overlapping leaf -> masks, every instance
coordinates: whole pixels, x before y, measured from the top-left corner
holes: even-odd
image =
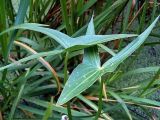
[[[63,104],[77,95],[78,95],[85,90],[91,86],[100,76],[101,72],[99,68],[100,68],[100,60],[97,46],[91,46],[93,47],[85,48],[84,50],[84,54],[83,63],[77,66],[77,68],[73,71],[68,80],[65,86],[57,103],[58,104]],[[93,16],[88,26],[87,33],[85,34],[90,35],[94,35],[95,33],[93,21]]]
[[[113,72],[119,64],[132,54],[132,53],[142,45],[145,40],[149,35],[151,31],[157,22],[159,18],[158,16],[155,21],[141,34],[126,47],[121,51],[117,54],[115,55],[105,63],[104,63],[102,67],[97,67],[97,65],[96,61],[98,61],[98,66],[99,64],[99,58],[98,60],[96,55],[96,57],[94,56],[96,52],[97,51],[87,49],[88,53],[87,52],[88,57],[87,58],[85,54],[84,56],[84,59],[82,64],[78,65],[78,67],[73,71],[68,80],[57,103],[58,104],[63,104],[65,103],[74,97],[78,95],[82,92],[88,88],[100,77],[107,72]]]
[[[0,35],[1,35],[12,30],[18,29],[31,30],[38,32],[40,32],[49,36],[52,38],[65,48],[67,49],[68,48],[74,48],[74,50],[78,49],[82,48],[81,49],[85,47],[95,45],[101,43],[107,42],[109,41],[123,38],[134,37],[137,35],[133,34],[123,34],[107,35],[87,35],[74,38],[70,37],[67,35],[56,30],[51,29],[49,28],[45,28],[46,25],[39,24],[35,23],[26,23],[24,24],[18,25],[10,28],[0,33]],[[76,46],[81,46],[80,48]]]
[[[1,71],[8,68],[12,67],[16,65],[19,65],[21,63],[34,59],[41,57],[48,56],[53,56],[59,54],[63,52],[63,50],[53,50],[55,51],[43,52],[31,55],[27,57],[20,59],[20,60],[13,63],[7,65],[3,67],[0,67],[0,71]]]

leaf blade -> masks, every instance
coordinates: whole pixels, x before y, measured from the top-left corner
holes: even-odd
[[[60,96],[58,100],[57,104],[61,105],[65,103],[74,97],[78,95],[85,90],[91,86],[99,77],[101,73],[100,74],[100,69],[99,71],[96,67],[86,64],[81,64],[77,66],[70,76]]]
[[[104,69],[104,73],[107,72],[113,72],[121,62],[122,62],[128,57],[137,49],[142,45],[145,40],[149,35],[153,28],[157,22],[159,18],[159,15],[152,24],[141,34],[128,45],[123,49],[116,55],[103,64],[102,67]]]
[[[38,32],[40,32],[51,37],[52,38],[61,45],[65,48],[67,49],[70,48],[70,49],[74,48],[76,50],[80,48],[75,48],[79,45],[83,47],[80,49],[90,46],[95,45],[101,43],[107,42],[113,40],[125,38],[138,36],[134,34],[122,34],[106,35],[86,35],[74,38],[72,38],[67,35],[56,30],[51,29],[47,28],[45,28],[43,27],[47,25],[32,23],[25,23],[20,25],[19,25],[11,27],[12,28],[7,29],[4,31],[0,33],[0,36],[3,35],[3,34],[13,30],[18,29],[30,30]]]
[[[108,91],[113,97],[117,99],[117,100],[121,105],[125,111],[128,116],[130,120],[132,120],[131,114],[130,113],[126,105],[122,99],[115,93],[111,91]]]

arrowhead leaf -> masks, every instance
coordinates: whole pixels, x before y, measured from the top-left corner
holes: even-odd
[[[84,51],[83,63],[77,66],[77,68],[73,71],[68,80],[65,86],[57,103],[58,104],[63,104],[65,103],[74,97],[78,95],[85,90],[91,86],[100,76],[100,70],[97,68],[100,68],[100,60],[97,46],[91,46],[93,47],[85,48]],[[95,33],[93,21],[93,16],[88,26],[87,33],[85,34],[90,35],[94,35]]]
[[[10,28],[0,33],[0,36],[7,32],[17,29],[34,30],[32,31],[40,32],[49,36],[52,38],[65,48],[67,49],[74,50],[85,48],[85,47],[95,45],[101,43],[107,42],[113,40],[125,38],[130,37],[134,37],[137,35],[133,34],[123,34],[107,35],[86,35],[74,38],[70,37],[67,35],[56,30],[44,27],[48,25],[46,25],[34,23],[23,23],[25,24],[18,25]],[[77,47],[80,46],[82,47]]]
[[[119,64],[129,56],[139,47],[140,47],[148,36],[158,20],[159,17],[157,17],[157,18],[145,31],[134,40],[130,44],[117,54],[115,55],[105,63],[103,65],[101,69],[99,66],[97,66],[100,62],[97,53],[98,52],[94,50],[94,47],[88,48],[87,47],[87,52],[84,53],[87,55],[84,55],[83,63],[79,65],[78,66],[72,73],[69,78],[58,100],[57,104],[59,104],[61,105],[67,102],[74,97],[78,95],[82,92],[88,88],[100,77],[107,72],[113,72]],[[90,35],[92,33],[91,31]],[[95,54],[96,56],[96,57],[94,56]]]

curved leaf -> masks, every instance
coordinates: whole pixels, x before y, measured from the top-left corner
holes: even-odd
[[[70,37],[67,35],[56,30],[51,29],[49,28],[45,28],[46,25],[34,23],[26,23],[24,24],[18,25],[10,28],[0,33],[0,36],[7,32],[11,31],[12,30],[18,29],[31,30],[38,32],[40,32],[49,36],[52,38],[65,48],[67,49],[68,48],[74,47],[75,51],[77,49],[79,49],[78,45],[83,46],[82,48],[87,47],[85,46],[90,46],[95,45],[101,43],[107,42],[113,40],[125,38],[131,37],[135,37],[137,35],[133,34],[121,34],[105,35],[86,35],[74,38]]]
[[[128,116],[130,120],[132,120],[132,118],[128,108],[127,107],[124,101],[115,93],[111,91],[107,91],[116,99],[117,99],[117,100],[121,105],[125,111]]]
[[[151,32],[153,28],[157,22],[159,18],[159,15],[152,24],[141,34],[134,40],[122,50],[117,54],[113,57],[103,64],[102,68],[104,69],[104,72],[113,72],[121,62],[122,62],[128,57],[137,49],[140,47],[149,35]]]
[[[1,71],[10,67],[12,67],[16,65],[19,65],[20,63],[28,61],[34,59],[44,56],[51,56],[52,55],[53,56],[59,54],[63,52],[63,50],[53,50],[55,51],[43,52],[31,55],[27,57],[21,59],[13,63],[7,65],[3,67],[0,67],[0,71]]]

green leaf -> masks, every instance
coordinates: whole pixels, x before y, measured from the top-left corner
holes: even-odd
[[[113,57],[103,64],[102,69],[104,69],[104,73],[109,72],[113,72],[117,67],[120,63],[121,63],[128,57],[137,49],[142,45],[145,40],[149,35],[153,28],[157,22],[159,18],[159,15],[152,24],[141,34],[134,40],[122,50],[117,54]]]
[[[23,93],[24,88],[26,84],[27,78],[28,75],[30,70],[28,70],[25,75],[24,75],[22,80],[24,81],[20,82],[21,84],[20,85],[20,89],[13,103],[9,117],[9,120],[12,120],[13,118],[13,116],[15,112],[17,106],[20,100]]]
[[[33,107],[29,107],[28,105],[20,104],[18,107],[18,108],[23,110],[28,111],[31,113],[33,113],[39,115],[44,115],[44,113],[45,115],[44,110],[41,110],[37,108]]]
[[[20,3],[18,11],[14,25],[17,25],[23,23],[24,19],[26,15],[27,10],[30,2],[29,0],[20,0]]]
[[[78,95],[82,92],[88,88],[99,78],[101,74],[101,70],[94,66],[92,66],[88,64],[81,64],[77,66],[72,73],[69,78],[66,84],[65,85],[63,90],[58,100],[57,104],[61,105],[67,102],[74,97]]]
[[[14,25],[22,24],[24,21],[27,11],[30,1],[28,0],[20,0],[20,3],[17,15],[15,21]],[[18,31],[16,30],[14,30],[11,35],[10,40],[8,45],[7,58],[9,54],[14,41]]]
[[[98,106],[96,105],[91,101],[81,95],[78,95],[77,98],[78,98],[82,101],[89,106],[94,110],[97,112],[98,110]],[[102,112],[102,116],[108,120],[113,120],[106,112],[105,114],[103,110]]]
[[[52,38],[65,48],[67,49],[68,48],[72,48],[70,49],[71,51],[74,47],[74,50],[85,48],[85,47],[95,45],[101,43],[107,42],[113,40],[125,38],[131,37],[135,37],[137,35],[133,34],[122,34],[106,35],[86,35],[74,38],[72,38],[67,35],[56,30],[51,29],[43,27],[47,25],[45,25],[33,23],[27,23],[23,24],[11,27],[12,28],[7,29],[4,31],[0,33],[0,36],[7,32],[12,31],[10,30],[21,29],[32,30],[38,32],[40,32],[49,36]],[[80,46],[82,47],[77,47]]]
[[[106,21],[110,21],[109,20],[111,17],[112,16],[116,17],[116,15],[119,15],[123,8],[125,7],[126,3],[128,0],[117,0],[111,5],[110,6],[110,7],[106,9],[103,10],[105,11],[103,11],[98,15],[96,17],[94,21],[95,21],[95,27],[98,32],[99,27],[101,29],[102,27],[100,26],[106,25]],[[74,35],[74,37],[79,35],[80,34],[84,33],[88,25],[87,24],[85,25],[75,33],[74,33],[73,37]],[[107,6],[109,2],[108,0],[107,4]],[[113,22],[115,19],[112,19]],[[122,9],[120,9],[121,7]]]
[[[96,44],[95,46],[94,46],[87,48],[84,49],[83,62],[85,64],[90,64],[96,67],[97,65],[97,68],[100,67],[100,59],[98,51],[98,48]],[[86,35],[94,35],[95,33],[94,25],[93,20],[93,15],[89,23],[87,30]]]
[[[100,60],[98,52],[98,50],[97,46],[92,46],[94,47],[85,48],[84,51],[83,63],[77,66],[77,68],[73,71],[68,80],[61,94],[57,103],[58,104],[63,104],[82,92],[89,87],[97,80],[100,75],[100,70],[97,69],[100,68]],[[89,35],[94,35],[95,33],[93,21],[93,15],[91,19],[91,20],[88,26],[88,28],[86,34]],[[80,84],[77,84],[78,83]]]
[[[44,56],[53,56],[59,54],[63,52],[63,50],[53,50],[55,51],[43,52],[31,55],[27,57],[21,59],[15,62],[10,64],[3,67],[0,67],[0,71],[1,71],[8,68],[12,67],[16,65],[19,65],[20,63],[28,61],[34,59]]]
[[[139,74],[145,73],[156,72],[160,69],[160,66],[153,66],[155,67],[150,67],[138,68],[127,72],[122,75],[121,77],[134,75]]]
[[[70,38],[69,36],[62,33],[56,30],[51,29],[47,28],[45,28],[43,27],[48,25],[44,25],[35,23],[25,23],[20,25],[14,26],[0,33],[0,35],[1,35],[12,30],[19,29],[34,30],[32,31],[40,32],[49,36],[55,40],[59,43],[64,47],[67,47],[68,45],[67,41],[71,40],[70,39]]]
[[[42,45],[37,43],[36,41],[23,37],[19,37],[18,39],[17,37],[18,41],[20,41],[29,45],[33,47],[31,48],[34,48],[34,50],[42,50],[43,49]]]
[[[83,47],[84,48],[90,46],[96,45],[102,43],[108,42],[113,40],[125,38],[138,36],[134,34],[113,34],[111,35],[87,35],[74,38],[73,38],[72,42],[69,43],[72,44],[68,47],[74,47],[74,48],[78,46],[78,45]],[[79,49],[78,47],[77,49]]]
[[[100,68],[100,60],[97,46],[92,46],[94,47],[85,48],[84,52],[83,61],[84,64],[88,64],[94,66],[98,68]]]
[[[42,120],[48,120],[48,119],[52,114],[52,109],[53,105],[52,107],[53,101],[53,97],[51,97],[51,100],[49,104],[48,102],[48,108],[46,110]]]
[[[37,105],[42,107],[47,108],[48,106],[48,104],[49,102],[43,100],[32,98],[25,98],[25,100],[29,102]],[[57,112],[67,114],[67,108],[53,104],[52,105],[52,110]],[[75,116],[84,116],[89,115],[83,112],[79,112],[75,110],[72,110],[72,115]],[[30,110],[25,109],[28,111]],[[23,109],[23,107],[20,108]]]
[[[0,26],[0,32],[1,32],[6,29],[7,25],[7,21],[6,18],[7,20],[6,11],[6,6],[5,8],[6,4],[6,1],[5,0],[1,0],[0,7],[1,14],[0,15],[0,24],[1,28]],[[6,61],[7,57],[6,59],[7,54],[6,56],[7,52],[8,47],[7,49],[8,40],[7,37],[8,39],[7,35],[2,35],[4,36],[0,36],[0,40],[1,48],[2,49],[0,53],[1,53]]]
[[[156,82],[159,77],[160,73],[160,67],[159,69],[156,73],[152,79],[143,90],[141,94],[142,97],[143,95],[155,82],[155,80]]]
[[[98,44],[98,46],[105,50],[105,51],[109,53],[113,56],[117,55],[116,54],[115,52],[114,54],[114,51],[102,44]]]
[[[100,60],[97,46],[94,46],[84,49],[84,54],[83,63],[77,66],[70,76],[58,100],[57,104],[63,104],[67,102],[74,97],[78,95],[82,92],[88,88],[100,77],[101,73]],[[88,28],[85,36],[77,37],[75,40],[72,44],[79,45],[83,46],[84,45],[88,46],[89,44],[93,45],[103,41],[107,41],[115,39],[117,36],[126,37],[124,34],[124,36],[122,35],[94,35],[95,33],[93,21],[93,16],[88,26]],[[79,39],[77,41],[77,38],[81,38]],[[102,39],[99,39],[100,38]]]
[[[131,114],[130,113],[126,105],[122,99],[115,93],[111,91],[107,91],[115,98],[116,98],[119,103],[120,103],[127,114],[130,120],[132,120]]]
[[[97,2],[97,0],[90,0],[86,3],[85,3],[83,7],[79,10],[77,14],[79,14],[76,16],[80,16],[87,10]]]
[[[120,97],[126,100],[131,101],[142,104],[151,105],[160,107],[158,106],[160,106],[160,102],[157,101],[144,98],[137,97],[125,95],[119,95]]]
[[[60,0],[61,8],[62,15],[63,21],[64,23],[68,34],[71,35],[71,29],[69,28],[71,28],[69,24],[69,18],[67,13],[68,9],[67,11],[67,5],[65,4],[67,4],[66,0]]]

